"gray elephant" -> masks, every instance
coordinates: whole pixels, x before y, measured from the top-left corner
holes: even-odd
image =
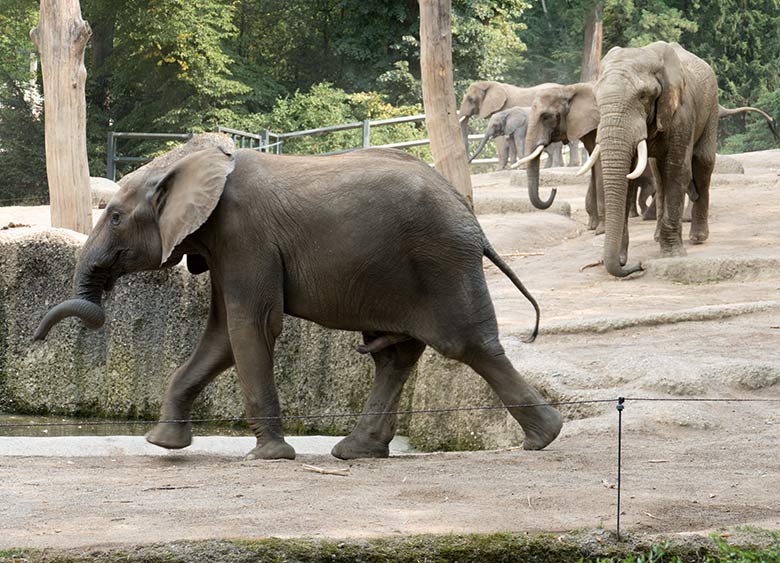
[[[496,319],[482,267],[483,255],[492,261],[532,303],[537,314],[532,340],[538,332],[538,304],[491,246],[466,201],[429,165],[397,150],[368,149],[331,157],[274,156],[247,149],[228,154],[218,149],[208,149],[187,156],[167,167],[139,172],[112,199],[81,250],[74,279],[75,298],[53,307],[41,322],[33,338],[44,339],[53,325],[68,316],[78,316],[92,329],[103,325],[102,295],[125,273],[171,267],[186,255],[188,268],[195,274],[210,271],[212,298],[205,332],[191,357],[172,374],[163,401],[161,420],[188,420],[195,397],[220,373],[234,364],[257,443],[248,458],[295,458],[294,450],[284,439],[273,373],[274,344],[281,331],[284,313],[336,329],[362,331],[364,343],[357,351],[372,354],[377,372],[364,411],[385,414],[361,417],[350,435],[336,445],[332,453],[339,458],[386,457],[396,426],[395,411],[405,382],[426,345],[475,369],[491,386],[525,431],[525,449],[542,449],[560,433],[561,417],[515,370],[500,344]],[[166,448],[182,448],[191,444],[191,427],[183,422],[160,423],[147,434],[147,441]]]
[[[558,190],[553,189],[548,199],[542,200],[539,195],[539,155],[553,142],[568,142],[571,137],[578,137],[589,152],[593,152],[599,121],[599,112],[592,83],[578,83],[570,85],[547,88],[539,91],[534,100],[529,112],[525,151],[529,155],[514,165],[527,164],[529,199],[536,208],[545,209],[551,206]],[[599,234],[604,233],[604,200],[600,166],[593,166],[586,198],[586,208],[589,218],[589,228]],[[655,181],[649,166],[638,179],[631,181],[633,208],[635,214],[637,194],[641,191],[643,213],[647,206],[644,202],[655,191]]]
[[[629,217],[637,217],[636,206],[637,194],[643,220],[656,220],[655,185],[655,179],[642,181],[645,175],[629,184]],[[718,119],[735,115],[753,112],[762,116],[765,120],[776,141],[780,143],[780,134],[777,123],[771,116],[761,109],[750,106],[729,109],[718,105]],[[689,223],[692,218],[692,202],[689,197],[682,220]],[[640,186],[633,185],[633,182],[640,182]],[[650,200],[649,206],[645,203]],[[649,159],[650,163],[654,159]]]
[[[537,92],[542,89],[558,85],[553,83],[547,83],[528,88],[522,88],[509,84],[492,81],[478,81],[471,84],[465,92],[459,110],[459,119],[461,126],[467,154],[469,154],[468,139],[469,130],[468,123],[470,117],[477,115],[482,118],[487,119],[495,113],[517,106],[524,107],[530,106]],[[561,150],[553,151],[552,159],[548,160],[548,166],[562,166],[563,162]],[[500,139],[496,145],[501,144]]]
[[[691,196],[693,206],[690,239],[693,244],[702,244],[709,237],[708,220],[710,181],[715,162],[718,126],[717,81],[710,65],[675,43],[657,42],[642,48],[612,48],[604,58],[595,90],[600,116],[596,146],[584,169],[588,169],[600,159],[604,181],[605,201],[605,226],[604,263],[609,273],[620,278],[643,269],[640,262],[626,266],[628,250],[627,205],[628,180],[638,177],[644,170],[650,157],[655,157],[660,175],[659,190],[656,194],[657,220],[656,234],[663,256],[685,256],[682,238],[682,220],[685,194]]]
[[[490,118],[484,136],[474,153],[469,159],[470,163],[482,152],[488,140],[503,136],[505,142],[497,145],[499,168],[504,169],[509,164],[524,156],[526,135],[528,123],[528,112],[530,108],[514,107],[494,114]],[[545,151],[548,155],[547,167],[551,167],[556,154],[560,154],[562,143],[555,143],[545,147]]]

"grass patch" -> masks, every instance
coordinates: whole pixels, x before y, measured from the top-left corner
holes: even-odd
[[[117,547],[108,549],[56,550],[0,550],[0,563],[187,563],[203,561],[225,563],[448,563],[694,563],[780,563],[780,541],[775,533],[756,530],[743,530],[733,545],[718,537],[709,539],[700,537],[675,538],[668,541],[656,539],[648,543],[630,538],[618,543],[611,532],[599,530],[558,535],[505,533],[481,535],[433,535],[346,541],[301,539],[219,540]]]

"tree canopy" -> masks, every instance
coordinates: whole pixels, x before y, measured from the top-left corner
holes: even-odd
[[[330,125],[369,116],[379,118],[421,111],[419,48],[419,7],[415,0],[82,0],[82,14],[94,30],[87,54],[87,87],[89,155],[92,176],[104,173],[107,130],[162,132],[204,131],[219,125],[255,131],[263,127],[278,130]],[[615,45],[636,46],[660,39],[677,41],[712,65],[718,77],[722,105],[758,105],[777,117],[780,107],[780,0],[453,0],[453,62],[457,94],[474,80],[500,80],[526,86],[548,81],[567,83],[579,81],[585,17],[596,1],[603,6],[604,52]],[[28,30],[36,24],[38,5],[35,0],[0,0],[0,172],[19,198],[45,194],[41,114],[34,94],[41,89]],[[721,150],[746,150],[773,147],[767,127],[753,117],[724,119]],[[352,139],[346,134],[318,142],[300,142],[290,150],[328,149]],[[412,125],[382,133],[387,136],[423,134]],[[10,197],[6,186],[0,196]]]

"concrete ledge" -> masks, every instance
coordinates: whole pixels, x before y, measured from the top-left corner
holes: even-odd
[[[652,326],[685,322],[701,321],[722,319],[740,315],[760,312],[780,308],[780,301],[765,301],[759,302],[741,303],[698,307],[670,312],[639,315],[632,317],[595,318],[572,322],[550,323],[540,329],[540,334],[559,334],[602,333],[640,326]]]

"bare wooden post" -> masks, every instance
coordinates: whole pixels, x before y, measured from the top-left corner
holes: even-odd
[[[39,25],[31,30],[30,35],[40,54],[44,91],[46,162],[50,196],[52,226],[66,228],[88,234],[92,227],[92,216],[86,141],[86,116],[84,51],[91,34],[90,26],[82,19],[78,0],[41,0]]]
[[[600,66],[600,62],[602,51],[603,25],[603,2],[599,0],[593,3],[590,7],[587,14],[584,29],[583,54],[581,72],[581,82],[595,81],[598,77]]]
[[[462,138],[457,116],[453,79],[451,45],[451,0],[420,0],[421,75],[424,106],[431,150],[437,171],[449,181],[473,206],[473,197],[470,175],[465,148]]]

